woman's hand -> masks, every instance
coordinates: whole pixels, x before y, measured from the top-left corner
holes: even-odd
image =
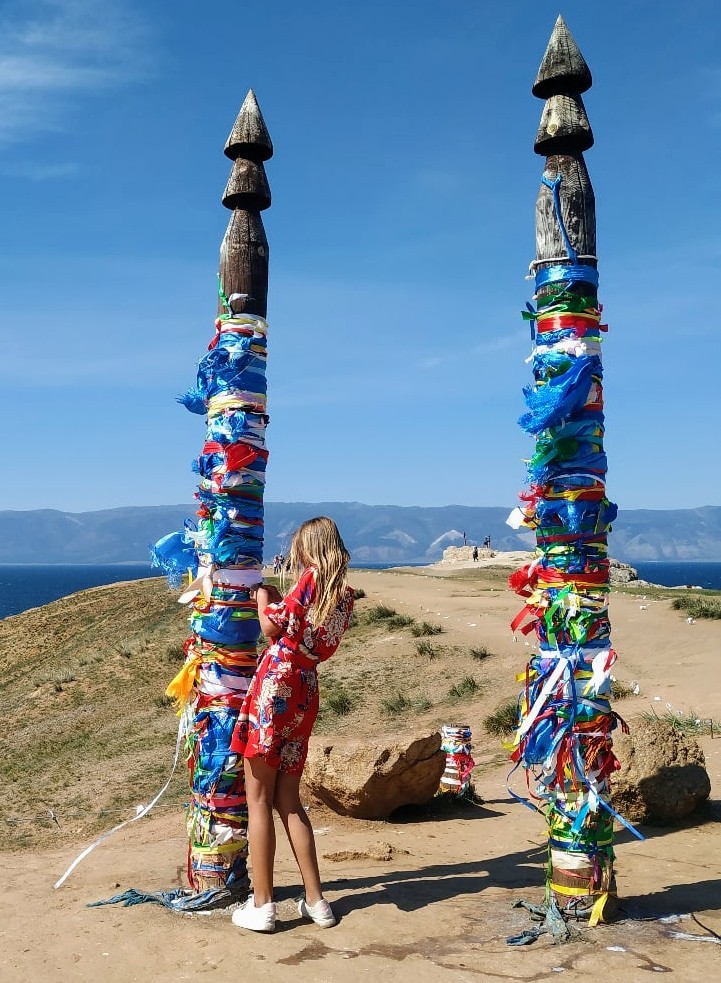
[[[282,600],[282,596],[276,587],[271,584],[264,584],[258,586],[255,593],[255,597],[259,610],[264,609],[268,604],[275,603]]]
[[[281,629],[272,622],[264,613],[267,606],[283,599],[277,589],[272,585],[259,585],[255,591],[255,598],[257,605],[259,622],[262,633],[268,638],[271,639],[278,637],[281,633]]]

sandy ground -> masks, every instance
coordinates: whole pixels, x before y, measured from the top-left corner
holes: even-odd
[[[41,851],[3,855],[9,885],[0,902],[3,943],[0,955],[0,979],[11,981],[175,981],[213,978],[264,979],[302,983],[385,979],[407,983],[439,981],[586,979],[592,976],[645,982],[649,972],[673,973],[687,981],[721,980],[721,841],[716,804],[682,829],[647,829],[643,844],[622,833],[618,835],[617,872],[623,919],[592,930],[581,926],[583,939],[558,948],[544,936],[526,949],[506,946],[505,938],[530,926],[526,913],[510,907],[514,898],[542,901],[544,820],[512,801],[505,787],[507,768],[485,744],[480,750],[474,781],[484,801],[446,819],[376,822],[345,820],[318,806],[311,809],[327,893],[341,919],[337,927],[324,931],[299,919],[293,901],[301,886],[286,844],[279,838],[278,876],[279,928],[271,937],[236,930],[227,911],[192,916],[176,914],[156,906],[86,908],[86,904],[130,888],[159,890],[182,886],[186,844],[181,815],[158,813],[116,834],[85,860],[58,892],[51,885],[88,841],[80,839],[75,850],[49,846]],[[666,705],[717,718],[721,717],[720,622],[687,623],[667,602],[615,594],[610,605],[621,678],[640,682],[641,694],[618,707],[625,717],[652,708],[664,713]],[[435,571],[354,572],[353,583],[404,612],[442,619],[460,642],[492,644],[510,681],[525,663],[529,651],[511,638],[507,623],[521,604],[508,590],[486,591],[481,598],[467,582],[454,581]],[[721,778],[721,739],[702,738],[715,799]],[[341,851],[352,856],[341,861],[328,858]],[[479,734],[480,719],[468,721]]]

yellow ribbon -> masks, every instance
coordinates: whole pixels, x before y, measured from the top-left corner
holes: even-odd
[[[193,654],[184,664],[180,670],[167,686],[165,695],[174,700],[177,715],[181,716],[184,707],[187,702],[197,678],[199,666],[202,660],[199,655]]]
[[[603,912],[607,901],[609,897],[609,892],[606,892],[599,896],[593,906],[588,923],[591,928],[597,925],[599,921],[603,922]]]

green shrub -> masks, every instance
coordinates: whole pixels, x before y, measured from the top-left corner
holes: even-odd
[[[471,676],[467,674],[461,681],[450,688],[448,693],[448,697],[451,701],[455,701],[473,696],[479,693],[481,689],[480,684]]]
[[[390,629],[400,629],[414,624],[414,620],[411,616],[396,614],[385,620],[386,626]]]
[[[653,711],[647,711],[640,714],[641,718],[647,721],[661,720],[670,725],[678,732],[687,735],[714,735],[721,732],[721,724],[713,718],[700,716],[694,711],[682,712],[680,710],[676,712],[668,711],[660,717]]]
[[[445,630],[440,626],[425,621],[420,624],[414,624],[411,629],[412,634],[416,637],[425,636],[431,636],[440,634]]]
[[[634,695],[634,691],[632,687],[620,680],[611,678],[611,695],[613,699],[618,700],[624,699]]]
[[[367,621],[370,623],[381,621],[388,619],[396,615],[398,613],[394,609],[384,605],[376,605],[368,610],[365,616]]]
[[[690,595],[688,596],[681,596],[674,599],[672,604],[673,610],[685,611],[688,616],[701,619],[721,619],[721,599],[713,597],[704,597],[697,595]]]
[[[407,697],[399,691],[381,701],[381,709],[383,713],[389,716],[395,716],[412,711],[418,713],[424,712],[431,708],[432,704],[430,700],[424,696],[420,696],[413,698]]]
[[[169,662],[184,662],[185,658],[185,651],[182,643],[178,642],[168,645],[166,652],[166,657]]]
[[[493,712],[484,719],[484,728],[489,735],[498,736],[504,736],[512,734],[515,730],[518,724],[518,708],[516,700],[508,700],[503,703],[498,705]]]
[[[390,716],[394,716],[407,711],[411,709],[413,705],[411,700],[398,691],[394,694],[381,700],[381,708],[384,713]]]
[[[488,649],[483,646],[479,647],[470,648],[469,653],[472,658],[478,661],[481,661],[491,656],[492,654]]]
[[[431,643],[425,640],[423,640],[416,643],[416,650],[419,655],[424,656],[430,659],[434,659],[438,653]]]
[[[353,697],[343,687],[339,686],[331,691],[325,698],[325,705],[329,711],[338,716],[344,716],[351,712],[355,704]]]

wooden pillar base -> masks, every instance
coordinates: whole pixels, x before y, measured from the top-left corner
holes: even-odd
[[[586,920],[592,925],[613,920],[618,910],[615,876],[612,859],[605,857],[594,858],[585,854],[553,850],[549,866],[547,890],[565,917]]]

